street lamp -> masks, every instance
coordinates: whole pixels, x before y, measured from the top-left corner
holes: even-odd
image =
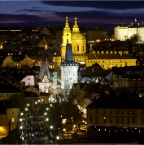
[[[50,129],[53,129],[53,126],[51,124]]]

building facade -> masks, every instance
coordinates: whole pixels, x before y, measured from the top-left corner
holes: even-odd
[[[117,26],[114,28],[114,32],[115,38],[116,40],[125,41],[125,40],[130,38],[134,35],[138,35],[140,38],[140,43],[143,43],[144,41],[144,27],[143,25],[138,23],[139,24],[133,24],[133,23],[130,25],[125,25]]]
[[[143,99],[141,98],[134,99],[132,98],[124,99],[122,100],[119,98],[114,99],[108,98],[110,100],[108,100],[104,98],[99,98],[97,102],[94,102],[87,106],[87,123],[88,127],[93,126],[104,126],[108,127],[112,126],[127,127],[135,127],[139,128],[144,127],[144,111],[143,104],[142,106]],[[142,102],[138,102],[141,100]]]
[[[61,89],[63,89],[65,93],[68,93],[69,91],[72,87],[73,83],[78,83],[78,71],[79,65],[78,63],[73,61],[73,57],[71,44],[67,44],[66,54],[65,59],[65,61],[61,63]]]

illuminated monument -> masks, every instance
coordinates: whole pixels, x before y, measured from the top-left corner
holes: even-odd
[[[74,62],[73,57],[72,48],[71,44],[67,44],[66,47],[65,59],[64,62],[61,63],[61,68],[60,66],[61,70],[61,89],[64,90],[64,93],[67,94],[71,88],[73,84],[74,83],[78,83],[78,72],[79,64],[76,62]]]

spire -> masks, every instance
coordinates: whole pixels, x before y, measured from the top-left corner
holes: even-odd
[[[77,18],[75,16],[74,21],[73,32],[80,32],[77,24]]]
[[[65,28],[69,28],[68,16],[67,18],[66,16],[66,19]]]
[[[77,25],[77,18],[75,16],[74,21],[74,25]]]
[[[66,17],[66,23],[68,23],[68,17]]]
[[[73,61],[73,57],[72,48],[71,44],[67,44],[66,47],[66,51],[65,60],[66,62]]]
[[[46,67],[47,65],[46,70],[46,74],[49,80],[50,80],[50,73],[47,60],[46,58]]]
[[[66,36],[66,34],[71,33],[70,27],[69,26],[68,17],[66,17],[66,19],[65,26],[63,30],[63,35]],[[64,41],[63,39],[63,43],[66,43]]]
[[[92,53],[93,51],[92,43],[90,43],[89,53]]]
[[[47,60],[46,58],[46,62],[41,62],[40,70],[39,75],[39,79],[42,80],[45,75],[46,75],[49,80],[50,78],[50,72],[48,66]]]

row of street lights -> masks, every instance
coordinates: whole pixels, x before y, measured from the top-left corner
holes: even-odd
[[[42,143],[46,144],[49,143],[53,143],[55,139],[59,139],[59,137],[58,136],[54,137],[53,134],[54,130],[54,126],[50,124],[50,119],[49,121],[48,115],[49,107],[51,107],[51,105],[48,105],[44,104],[43,100],[39,100],[34,103],[30,105],[31,104],[27,104],[25,109],[23,113],[22,111],[20,114],[19,123],[19,130],[20,128],[22,142],[25,144],[34,143]]]

